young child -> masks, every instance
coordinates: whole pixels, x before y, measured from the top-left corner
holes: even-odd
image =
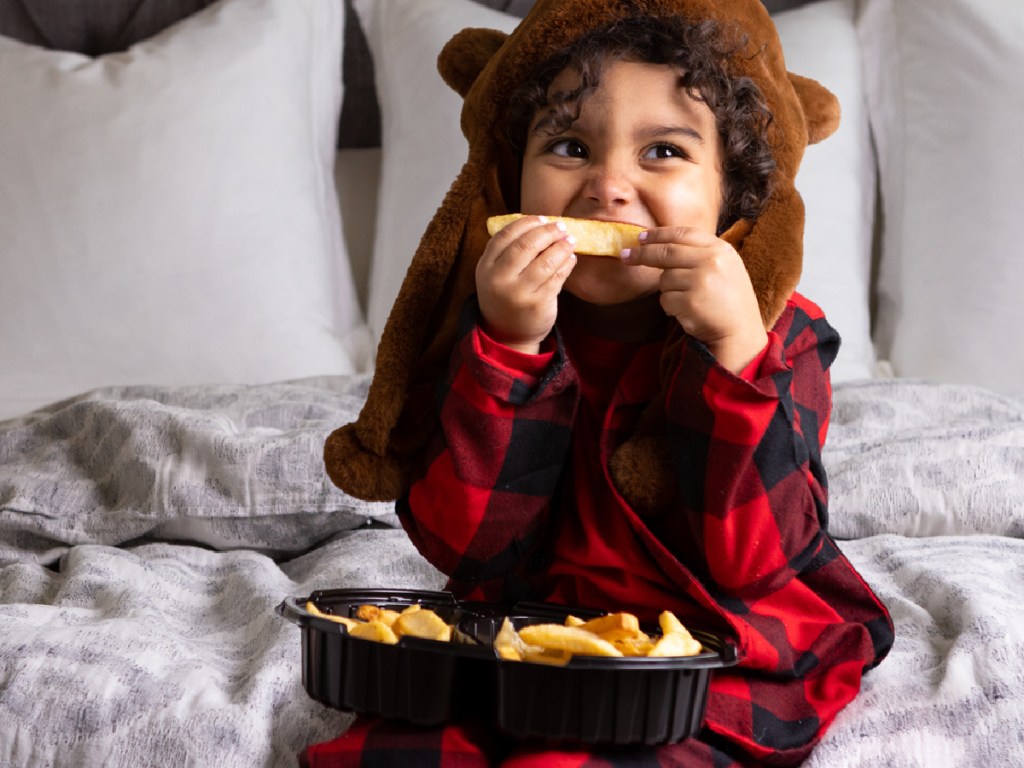
[[[605,764],[699,765],[799,764],[859,689],[861,675],[885,656],[893,637],[888,613],[826,534],[827,482],[820,455],[830,417],[829,367],[840,341],[817,306],[793,291],[793,212],[800,204],[790,184],[807,138],[833,129],[798,120],[805,137],[794,150],[792,105],[829,97],[819,85],[790,76],[797,98],[772,74],[743,74],[735,63],[775,57],[775,31],[757,0],[703,6],[695,2],[632,3],[541,2],[505,45],[523,47],[546,27],[565,39],[516,81],[493,62],[472,82],[506,78],[494,125],[467,134],[472,147],[497,141],[515,161],[498,163],[497,185],[508,209],[527,213],[476,249],[472,290],[461,304],[442,373],[435,383],[436,408],[421,449],[409,453],[409,474],[396,509],[419,552],[447,574],[456,597],[509,602],[540,599],[610,611],[627,610],[652,623],[662,609],[737,640],[742,663],[712,676],[704,734],[679,744],[614,752],[576,752],[507,743],[475,725],[453,725],[431,734],[363,720],[327,749],[310,748],[303,759],[315,766],[319,755],[381,758],[407,740],[444,744],[484,765],[583,765],[598,754]],[[551,215],[625,222],[643,226],[640,244],[613,258],[576,254],[572,238]],[[342,487],[359,486],[342,470],[331,474]]]

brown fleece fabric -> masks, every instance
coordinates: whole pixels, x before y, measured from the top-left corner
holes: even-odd
[[[759,86],[772,111],[781,138],[774,150],[777,168],[773,194],[756,222],[740,221],[723,236],[737,248],[750,275],[767,328],[776,321],[801,273],[804,207],[793,183],[806,146],[828,137],[839,125],[839,104],[833,94],[813,80],[788,73],[776,29],[760,0],[539,0],[511,36],[494,30],[468,29],[457,34],[440,53],[437,67],[448,85],[465,98],[460,123],[469,144],[469,157],[420,241],[381,338],[369,395],[357,421],[334,430],[325,443],[325,467],[333,482],[352,496],[370,500],[396,500],[408,490],[411,463],[436,425],[433,386],[444,373],[454,344],[456,319],[465,300],[474,290],[475,265],[489,238],[485,224],[487,216],[518,211],[518,163],[500,131],[501,111],[513,87],[531,75],[534,66],[585,32],[631,14],[716,19],[725,26],[738,25],[748,37],[746,49],[733,57],[734,74],[750,76]],[[642,511],[658,507],[667,478],[655,417],[648,420],[653,429],[643,430],[621,448],[613,463],[613,472],[622,493]]]

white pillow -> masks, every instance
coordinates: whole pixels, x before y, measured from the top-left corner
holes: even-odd
[[[381,110],[382,163],[374,251],[369,278],[367,321],[375,339],[379,339],[409,264],[423,234],[467,158],[468,146],[459,126],[462,98],[446,85],[437,71],[437,57],[445,43],[464,28],[479,27],[511,32],[521,19],[465,0],[354,0],[353,4],[368,41],[373,59],[376,89]]]
[[[881,356],[888,357],[897,375],[985,386],[1008,394],[1024,394],[1024,358],[1019,337],[1024,326],[1024,253],[1019,232],[1024,166],[1024,87],[1024,5],[1018,0],[863,0],[858,24],[864,52],[870,117],[878,149],[884,226],[880,267],[877,339]]]
[[[358,349],[361,321],[342,238],[333,175],[337,119],[341,102],[340,63],[344,9],[334,0],[223,0],[123,53],[93,58],[69,52],[55,52],[0,37],[0,355],[0,419],[100,385],[142,383],[172,385],[212,382],[256,382],[353,371],[350,351]]]
[[[774,15],[789,70],[820,81],[838,97],[843,115],[838,131],[825,141],[807,148],[795,182],[806,207],[803,273],[797,289],[821,307],[842,338],[842,345],[830,372],[834,382],[872,377],[875,373],[876,361],[871,335],[871,269],[877,180],[864,96],[861,53],[854,23],[855,0],[826,0]]]
[[[383,167],[374,258],[367,311],[372,332],[379,337],[409,262],[426,227],[466,159],[467,146],[459,126],[461,99],[443,83],[436,70],[436,56],[453,34],[466,27],[487,27],[510,32],[520,19],[462,0],[353,0],[375,61],[376,84],[382,113]],[[797,184],[807,199],[808,217],[805,274],[800,286],[809,298],[821,304],[845,340],[833,371],[834,380],[871,376],[875,363],[869,332],[870,233],[875,183],[860,88],[860,62],[853,23],[852,0],[830,0],[777,15],[777,25],[785,45],[792,48],[791,69],[822,81],[842,99],[846,116],[839,132],[822,144],[809,148]]]

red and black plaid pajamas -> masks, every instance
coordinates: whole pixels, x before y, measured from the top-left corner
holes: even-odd
[[[648,747],[586,751],[549,747],[528,743],[517,744],[501,736],[481,721],[459,723],[437,728],[418,727],[371,718],[359,718],[347,732],[335,740],[307,748],[299,756],[299,768],[490,768],[499,764],[504,768],[693,768],[703,766],[710,768],[741,768],[740,764],[713,747],[694,739],[673,746],[671,752]]]
[[[537,765],[729,765],[734,758],[745,764],[795,765],[806,757],[837,714],[859,692],[861,675],[884,657],[894,637],[888,613],[827,534],[827,487],[820,454],[832,408],[828,369],[840,341],[818,307],[795,293],[772,331],[764,355],[741,377],[721,369],[701,343],[685,339],[663,409],[678,499],[672,509],[641,518],[619,494],[605,468],[614,449],[634,430],[643,408],[658,393],[662,340],[630,349],[614,379],[596,387],[586,375],[601,377],[607,349],[589,357],[573,352],[592,343],[583,332],[562,328],[547,353],[530,358],[502,353],[478,331],[474,304],[467,308],[449,374],[438,399],[441,426],[407,498],[399,502],[399,514],[413,542],[428,560],[450,576],[450,587],[458,596],[501,601],[525,597],[583,604],[601,610],[630,610],[649,621],[662,609],[674,610],[685,621],[735,637],[742,658],[739,667],[715,672],[711,682],[704,736],[676,745],[603,754],[571,753],[567,763],[540,748],[525,748],[520,757]],[[591,440],[577,439],[589,425]],[[354,733],[374,730],[365,722]]]

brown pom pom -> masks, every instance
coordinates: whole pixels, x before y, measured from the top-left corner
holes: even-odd
[[[647,517],[655,516],[671,507],[676,497],[677,491],[665,439],[656,435],[646,435],[641,438],[635,438],[625,443],[613,453],[609,465],[614,482],[619,491],[638,514]]]

